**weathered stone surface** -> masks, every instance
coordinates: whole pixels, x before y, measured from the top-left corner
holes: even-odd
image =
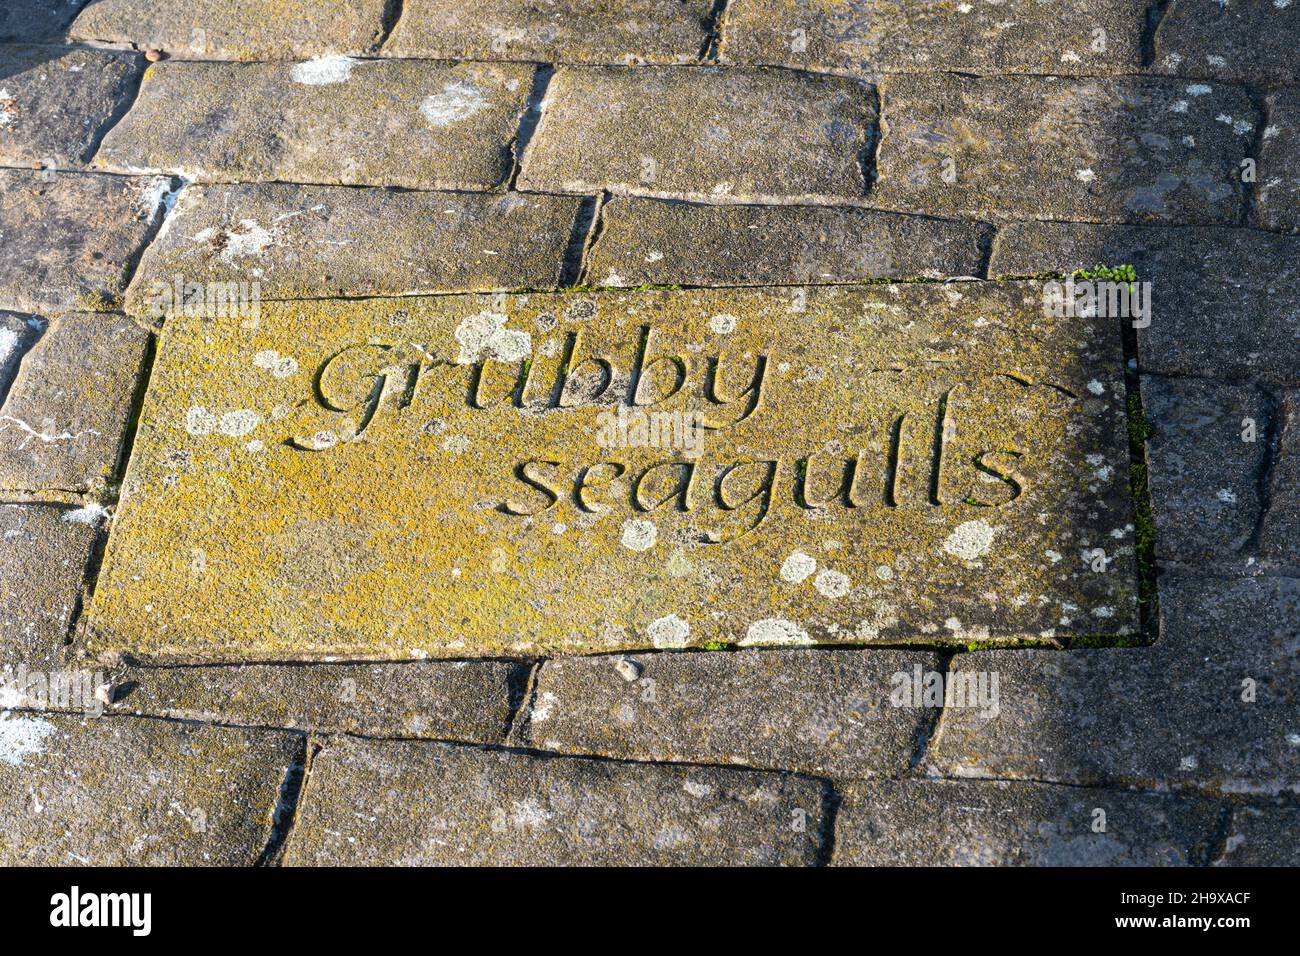
[[[255,282],[261,300],[452,291],[483,291],[556,286],[579,207],[576,198],[521,194],[439,193],[274,184],[186,187],[162,231],[145,253],[127,297],[127,309],[135,314],[160,317],[183,306],[185,283]]]
[[[1235,807],[1222,855],[1214,864],[1218,866],[1300,866],[1300,845],[1294,836],[1300,831],[1300,808],[1276,806],[1243,806]]]
[[[1110,790],[1092,790],[1027,783],[932,781],[883,781],[849,786],[837,814],[834,864],[861,866],[1008,866],[1181,866],[1203,864],[1211,852],[1221,806],[1216,800]]]
[[[116,170],[169,169],[199,180],[287,180],[307,183],[392,185],[415,188],[482,189],[500,185],[512,168],[509,144],[514,137],[529,94],[534,67],[526,64],[448,64],[411,60],[355,60],[337,57],[298,64],[162,62],[146,70],[138,102],[104,139],[95,164]]]
[[[1086,15],[1066,0],[1009,0],[954,5],[944,0],[869,0],[850,4],[829,0],[736,0],[728,5],[720,54],[724,62],[778,64],[810,69],[843,71],[866,77],[917,71],[1007,73],[1088,74],[1137,71],[1141,63],[1141,38],[1145,20],[1145,8],[1128,0],[1107,0],[1089,5]]]
[[[96,534],[90,524],[77,520],[79,513],[49,505],[0,505],[0,543],[4,557],[0,562],[0,682],[8,686],[15,678],[15,668],[22,664],[32,669],[49,670],[58,665],[72,619],[79,606],[84,572]]]
[[[880,82],[883,137],[876,164],[878,178],[872,192],[872,203],[881,207],[934,215],[1136,222],[1235,223],[1241,215],[1242,201],[1239,162],[1250,149],[1258,116],[1246,92],[1238,88],[1159,79],[1113,78],[1001,77],[978,78],[949,75],[887,77]]]
[[[1269,478],[1269,502],[1260,528],[1259,551],[1264,562],[1300,570],[1300,392],[1291,391],[1284,394],[1279,411],[1280,424],[1278,447]]]
[[[142,364],[150,336],[121,314],[67,313],[52,321],[42,337],[25,356],[18,375],[0,411],[0,492],[61,492],[79,494],[89,492],[98,480],[110,477],[115,470]]]
[[[982,248],[992,230],[984,225],[898,215],[866,209],[795,206],[694,205],[677,202],[616,198],[603,207],[599,238],[588,254],[588,282],[609,286],[634,286],[648,284],[731,285],[846,282],[874,278],[973,276],[982,271]]]
[[[407,0],[391,38],[385,43],[384,52],[395,56],[606,64],[680,63],[698,59],[708,38],[707,24],[712,6],[710,0],[624,0],[554,4],[540,4],[514,0]]]
[[[1088,784],[1109,783],[1216,789],[1232,793],[1300,792],[1300,768],[1297,645],[1300,640],[1300,579],[1270,577],[1220,579],[1168,572],[1160,578],[1161,637],[1153,647],[1127,650],[1001,651],[960,655],[954,660],[958,674],[982,670],[999,674],[1000,714],[989,719],[973,708],[945,710],[926,760],[946,776],[1021,778]]]
[[[889,698],[902,673],[909,678],[917,665],[923,672],[938,670],[938,655],[881,650],[805,651],[748,651],[731,654],[646,655],[633,658],[589,657],[560,658],[544,662],[537,677],[531,710],[517,737],[520,744],[550,751],[660,761],[734,764],[849,776],[902,775],[915,757],[921,737],[938,712],[894,705]],[[631,681],[614,666],[623,659],[634,662]]]
[[[0,5],[0,43],[20,43],[63,39],[64,30],[87,0],[24,0],[20,3],[11,2]]]
[[[123,292],[130,266],[145,242],[169,187],[169,180],[157,177],[129,177],[0,169],[0,284],[0,309],[47,314],[83,307],[103,307],[104,301],[112,301]]]
[[[715,768],[680,768],[561,758],[543,758],[435,744],[339,742],[325,748],[313,761],[305,787],[302,806],[287,847],[285,865],[796,865],[813,863],[818,849],[823,792],[819,782],[778,774]]]
[[[1300,87],[1272,92],[1269,98],[1269,121],[1263,134],[1257,173],[1258,191],[1257,214],[1260,224],[1271,229],[1300,233]]]
[[[0,863],[7,865],[71,866],[81,864],[106,866],[249,865],[256,861],[269,840],[280,789],[291,766],[301,759],[302,739],[292,734],[183,725],[159,721],[111,718],[84,720],[59,716],[0,711]]]
[[[520,187],[548,191],[593,193],[601,190],[657,196],[716,200],[773,197],[859,198],[866,189],[861,157],[872,141],[875,112],[870,88],[853,80],[759,69],[703,67],[621,69],[623,68],[559,68],[549,84],[539,125],[524,156]]]
[[[1139,281],[1151,282],[1152,322],[1137,332],[1142,369],[1160,374],[1204,376],[1300,385],[1300,268],[1300,239],[1240,228],[1180,228],[1049,223],[1015,223],[998,232],[989,269],[990,275],[1028,275],[1090,268],[1099,263],[1134,265]]]
[[[123,650],[144,658],[469,656],[734,642],[749,645],[917,639],[936,641],[1128,635],[1137,623],[1121,345],[1107,322],[1050,317],[1035,284],[1008,284],[462,296],[264,305],[259,323],[215,323],[186,316],[168,321],[96,598],[94,650]]]
[[[1156,69],[1190,77],[1207,77],[1253,83],[1274,84],[1294,83],[1300,80],[1300,62],[1296,55],[1295,40],[1300,34],[1300,8],[1283,0],[1178,0],[1170,5],[1155,34]]]
[[[88,160],[103,131],[130,100],[142,60],[135,53],[85,50],[63,50],[47,46],[0,47],[0,163],[11,165],[41,165],[51,168],[77,166]]]
[[[324,54],[364,53],[373,49],[384,33],[385,0],[229,0],[100,0],[89,5],[77,18],[68,32],[73,39],[131,43],[142,49],[155,49],[189,59],[272,60],[302,58]]]
[[[162,715],[179,719],[294,728],[316,732],[461,740],[488,743],[502,742],[510,718],[512,694],[521,687],[526,667],[500,661],[372,665],[323,664],[307,666],[255,665],[228,667],[132,668],[113,674],[115,712]]]
[[[1156,524],[1156,557],[1186,562],[1241,562],[1238,553],[1253,536],[1260,515],[1259,478],[1267,458],[1271,416],[1266,396],[1255,388],[1201,380],[1144,377],[1142,384],[1144,413],[1150,427],[1147,449],[1152,510]]]
[[[0,311],[0,408],[2,406],[20,366],[22,358],[46,328],[46,322],[41,317]]]

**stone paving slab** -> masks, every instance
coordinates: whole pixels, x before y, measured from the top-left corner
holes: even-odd
[[[521,689],[527,666],[495,661],[418,664],[365,665],[323,664],[307,666],[259,665],[219,667],[129,668],[112,674],[115,712],[158,715],[187,720],[302,729],[310,732],[457,740],[486,743],[502,743],[511,714],[511,700],[517,689]]]
[[[862,866],[1181,866],[1205,864],[1212,852],[1223,803],[1210,799],[1009,782],[883,781],[849,786],[837,814],[834,865]]]
[[[85,720],[72,717],[0,711],[0,863],[6,866],[142,866],[252,865],[268,843],[281,786],[302,749],[301,738],[291,734],[192,726],[160,721],[108,718]]]
[[[1300,845],[1294,837],[1300,830],[1300,807],[1239,806],[1234,809],[1222,856],[1214,864],[1225,867],[1248,866],[1300,866]]]
[[[1267,396],[1256,388],[1195,379],[1163,379],[1146,376],[1142,383],[1144,411],[1150,430],[1147,447],[1152,510],[1156,525],[1156,558],[1192,563],[1242,564],[1239,552],[1251,541],[1260,518],[1260,479],[1268,459],[1273,416]]]
[[[52,321],[39,341],[25,354],[17,376],[0,410],[0,494],[18,492],[89,493],[96,484],[114,475],[149,341],[149,334],[119,313],[67,313]]]
[[[1237,223],[1243,211],[1239,163],[1251,148],[1259,116],[1247,92],[1237,87],[1140,78],[971,77],[948,75],[889,76],[879,83],[883,131],[871,204],[901,211],[956,217],[1138,222]]]
[[[1260,529],[1259,548],[1261,559],[1267,564],[1278,565],[1295,571],[1300,570],[1300,392],[1290,391],[1283,394],[1279,410],[1280,423],[1278,448],[1268,479],[1268,504]]]
[[[1173,0],[1161,21],[1153,39],[1156,69],[1190,77],[1204,77],[1270,85],[1300,82],[1300,63],[1296,55],[1295,40],[1300,34],[1300,8],[1286,0]]]
[[[5,558],[0,564],[0,684],[11,685],[17,676],[17,667],[46,671],[59,667],[72,620],[79,608],[85,569],[96,537],[92,524],[74,519],[81,517],[79,512],[52,506],[0,504],[0,540]],[[0,689],[0,699],[6,707],[12,702]]]
[[[154,319],[184,308],[186,284],[239,283],[255,283],[259,300],[556,287],[581,201],[575,198],[543,195],[423,192],[267,183],[229,186],[187,186],[166,224],[145,253],[127,295],[127,311]],[[207,297],[191,296],[191,307],[201,308]]]
[[[326,54],[358,54],[372,50],[383,36],[386,0],[172,0],[97,0],[84,9],[67,33],[73,39],[135,44],[140,50],[153,49],[186,59],[249,60],[297,59]]]
[[[1267,228],[1293,233],[1300,232],[1300,87],[1272,92],[1268,101],[1268,123],[1263,133],[1257,172],[1258,190],[1257,214],[1259,223]]]
[[[1203,376],[1300,385],[1300,333],[1296,318],[1300,313],[1300,239],[1244,228],[1177,228],[1056,223],[1015,223],[1002,228],[995,242],[989,269],[990,276],[1064,273],[1101,264],[1132,264],[1140,281],[1151,283],[1151,325],[1137,330],[1141,366],[1145,371],[1168,375]]]
[[[747,646],[913,640],[948,643],[1083,635],[1112,642],[1138,627],[1121,343],[1105,321],[1053,318],[1032,283],[755,290],[608,292],[264,304],[257,324],[175,317],[166,324],[97,594],[91,645],[156,661],[305,657],[493,656],[729,643]],[[678,416],[654,440],[618,423],[649,408]]]
[[[871,145],[876,114],[870,87],[852,80],[775,70],[706,67],[584,68],[557,69],[546,92],[541,120],[524,155],[520,187],[544,191],[592,193],[607,189],[613,192],[717,201],[771,198],[860,198],[865,190],[862,156]]]
[[[920,674],[940,670],[938,654],[874,651],[746,651],[733,654],[653,654],[627,658],[598,656],[554,659],[542,663],[527,719],[518,723],[517,743],[550,751],[654,761],[732,764],[848,776],[901,775],[906,772],[938,710],[895,705],[890,696],[919,669]]]
[[[996,718],[984,718],[977,709],[947,709],[931,744],[926,763],[945,776],[1027,779],[1068,783],[1200,788],[1235,794],[1300,792],[1300,709],[1297,705],[1297,645],[1300,640],[1300,579],[1269,577],[1227,579],[1168,572],[1160,577],[1161,638],[1152,647],[1132,650],[996,651],[957,656],[956,672],[995,672],[999,675],[1000,713]]]
[[[602,208],[598,238],[587,256],[587,282],[607,286],[636,286],[645,284],[742,285],[839,283],[878,278],[973,276],[982,272],[983,248],[991,236],[991,226],[859,209],[803,206],[698,205],[669,201],[615,198]]]
[[[488,189],[501,185],[512,169],[510,149],[531,88],[534,67],[526,64],[451,64],[414,60],[355,60],[337,57],[298,64],[161,62],[146,70],[138,99],[125,118],[108,133],[95,160],[97,166],[120,171],[171,170],[200,181],[271,180],[353,185],[369,184],[435,189]]]
[[[480,60],[495,59],[598,64],[684,63],[698,59],[708,40],[707,26],[713,5],[711,0],[619,0],[615,2],[547,4],[510,0],[404,0],[402,14],[384,48],[385,55]]]
[[[429,744],[340,741],[328,746],[315,756],[306,781],[300,810],[286,848],[285,865],[808,865],[815,861],[820,843],[823,791],[818,781],[778,774],[718,768],[680,768],[564,758],[539,758],[517,753]]]
[[[0,7],[0,43],[22,43],[61,40],[67,27],[87,0],[22,0],[22,2],[9,2]]]
[[[0,282],[0,309],[47,315],[72,309],[111,307],[126,285],[130,268],[146,241],[169,188],[169,180],[158,177],[129,177],[0,169]]]
[[[807,69],[841,71],[872,78],[885,73],[929,72],[1078,74],[1137,73],[1141,65],[1141,42],[1146,16],[1143,5],[1126,0],[1104,0],[1080,11],[1076,4],[1059,0],[976,0],[958,5],[940,0],[868,0],[847,4],[831,0],[733,0],[727,7],[720,57],[725,62],[787,65]]]
[[[74,49],[65,51],[46,46],[15,46],[0,48],[0,163],[8,165],[41,165],[51,169],[78,166],[89,160],[100,136],[132,99],[143,59],[134,53]]]

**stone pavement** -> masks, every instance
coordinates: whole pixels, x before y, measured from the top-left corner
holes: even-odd
[[[513,0],[25,0],[0,7],[0,864],[249,864],[1296,865],[1300,747],[1300,3],[1265,0],[891,2],[648,0],[540,5]],[[1044,296],[1064,277],[1107,281],[1129,265],[1151,312],[1051,314]],[[592,436],[653,406],[675,416],[675,439]]]

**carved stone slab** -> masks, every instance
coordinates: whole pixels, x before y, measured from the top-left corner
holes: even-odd
[[[1116,638],[1139,629],[1122,352],[1118,320],[1052,317],[1035,282],[806,289],[586,292],[263,304],[257,318],[172,317],[167,323],[92,611],[88,648],[162,660],[460,656],[738,644],[743,646]]]

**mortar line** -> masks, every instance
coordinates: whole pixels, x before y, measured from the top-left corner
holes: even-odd
[[[556,69],[553,65],[543,64],[536,67],[515,134],[509,145],[512,162],[511,171],[505,182],[506,193],[516,191],[517,183],[521,174],[526,151],[542,122],[546,98]]]
[[[385,46],[392,36],[405,12],[405,5],[404,0],[386,0],[384,9],[381,19],[381,27],[379,40],[373,45],[371,52],[374,57],[379,58]]]
[[[530,721],[533,710],[540,672],[545,663],[545,658],[532,663],[529,667],[523,690],[518,701],[511,709],[507,718],[503,740],[508,744],[513,740],[516,730],[524,723]]]
[[[1140,64],[1145,69],[1149,69],[1155,64],[1155,47],[1157,34],[1172,5],[1171,0],[1155,0],[1147,9],[1144,27],[1140,37]]]
[[[267,842],[253,865],[257,867],[278,866],[299,816],[308,782],[311,767],[316,753],[320,748],[315,743],[313,735],[307,734],[302,736],[300,755],[286,770],[277,798],[271,830]]]
[[[717,63],[720,53],[726,16],[729,10],[730,0],[714,0],[705,21],[705,38],[696,59],[703,63]]]
[[[1290,420],[1287,402],[1269,388],[1254,386],[1264,397],[1268,424],[1263,437],[1257,434],[1256,438],[1264,437],[1264,456],[1256,477],[1256,490],[1259,506],[1254,525],[1248,538],[1237,551],[1239,555],[1258,558],[1260,541],[1265,523],[1274,504],[1273,486],[1284,435],[1295,426]]]
[[[597,197],[592,219],[585,237],[579,260],[576,282],[577,286],[584,286],[588,283],[592,257],[604,233],[606,213],[610,202],[610,198],[608,192],[602,192]]]

